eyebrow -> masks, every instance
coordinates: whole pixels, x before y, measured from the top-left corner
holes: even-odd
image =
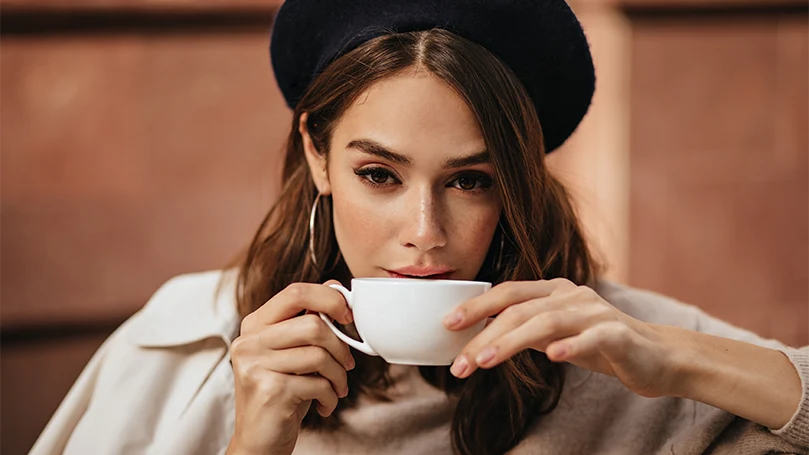
[[[412,163],[411,159],[404,155],[393,151],[375,141],[368,139],[361,139],[357,140],[353,140],[347,144],[347,148],[351,148],[356,149],[367,154],[373,155],[404,166],[410,166]],[[444,169],[452,169],[486,163],[490,163],[490,153],[485,150],[468,156],[446,159],[442,166]]]

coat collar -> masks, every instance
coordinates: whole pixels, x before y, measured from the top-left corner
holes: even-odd
[[[159,288],[136,317],[128,332],[128,340],[141,347],[160,348],[177,347],[194,343],[210,338],[221,338],[228,347],[238,334],[241,319],[236,308],[235,294],[237,271],[232,269],[180,275],[171,279]]]

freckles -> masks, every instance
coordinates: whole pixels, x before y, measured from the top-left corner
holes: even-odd
[[[361,194],[344,194],[335,204],[335,224],[352,245],[364,245],[371,249],[384,240],[385,222],[389,217],[386,211],[378,204],[371,203]]]
[[[489,244],[496,229],[499,218],[499,210],[485,211],[474,211],[470,210],[462,213],[454,224],[453,235],[458,240],[470,248],[474,248],[474,251],[484,252],[488,251]]]

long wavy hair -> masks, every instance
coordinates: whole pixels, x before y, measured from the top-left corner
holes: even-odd
[[[293,282],[321,283],[334,278],[347,285],[352,277],[342,258],[333,231],[330,198],[321,198],[314,241],[318,264],[313,263],[308,254],[308,218],[317,193],[305,156],[298,124],[302,113],[308,113],[307,127],[318,153],[328,154],[332,132],[345,111],[375,82],[414,69],[431,73],[452,87],[474,113],[491,157],[502,200],[503,211],[488,254],[477,278],[495,283],[564,277],[578,284],[589,284],[597,273],[567,191],[545,168],[543,137],[536,110],[517,76],[494,55],[479,45],[441,29],[403,33],[391,33],[372,39],[333,61],[313,80],[296,107],[286,148],[280,197],[265,217],[240,262],[236,293],[238,308],[243,318]],[[465,380],[454,378],[447,367],[418,367],[427,382],[457,398],[457,407],[450,426],[453,449],[460,454],[500,454],[516,446],[540,417],[556,407],[564,382],[561,368],[539,351],[525,350],[491,370],[478,370]],[[312,408],[302,422],[304,427],[329,431],[340,427],[340,411],[355,406],[359,395],[365,393],[385,399],[385,391],[391,384],[387,362],[355,351],[357,367],[348,373],[349,394],[330,417],[324,419]],[[342,329],[356,335],[353,324]]]

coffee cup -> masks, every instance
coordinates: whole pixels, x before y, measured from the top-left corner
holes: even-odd
[[[485,319],[463,330],[450,331],[443,324],[444,317],[458,305],[482,294],[491,288],[491,283],[472,281],[387,278],[356,278],[351,280],[351,291],[337,284],[329,286],[342,293],[353,313],[355,326],[361,340],[355,340],[339,330],[326,314],[320,313],[320,317],[339,338],[350,346],[368,355],[379,356],[389,363],[395,364],[445,366],[451,364],[464,346],[485,327]]]

